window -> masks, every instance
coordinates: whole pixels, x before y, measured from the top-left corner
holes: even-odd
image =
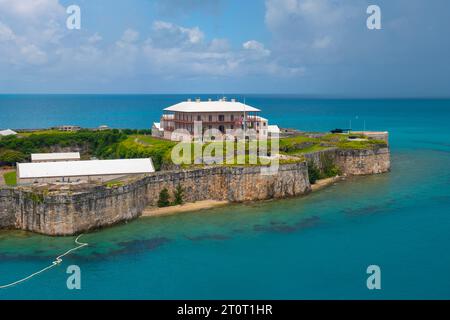
[[[231,121],[234,121],[234,115],[231,115]]]
[[[219,120],[220,122],[224,122],[225,116],[223,115],[219,115]]]
[[[201,116],[199,114],[197,117],[197,121],[201,121]]]
[[[266,122],[263,122],[263,126],[266,126]]]
[[[212,122],[212,115],[209,115],[209,122]]]

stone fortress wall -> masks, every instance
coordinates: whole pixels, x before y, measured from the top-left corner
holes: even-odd
[[[272,175],[261,175],[261,167],[256,166],[242,167],[214,167],[190,170],[166,171],[158,172],[135,182],[123,186],[111,188],[101,186],[77,193],[62,193],[55,195],[37,194],[16,188],[8,188],[0,189],[0,228],[20,229],[55,236],[76,234],[136,218],[140,216],[145,207],[156,206],[160,191],[165,187],[172,193],[179,184],[184,188],[184,202],[192,202],[206,200],[227,200],[231,202],[239,202],[291,197],[305,195],[311,191],[306,162],[280,165],[278,172]],[[312,159],[320,168],[324,153],[332,159],[345,175],[360,175],[387,172],[390,168],[390,156],[388,148],[374,150],[342,150],[334,149],[307,155],[307,158]]]

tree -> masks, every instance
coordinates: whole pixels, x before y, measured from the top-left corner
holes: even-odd
[[[17,162],[19,162],[23,161],[26,157],[24,154],[18,151],[11,150],[7,150],[0,153],[0,162],[6,163],[12,165],[13,165]]]
[[[183,196],[184,190],[180,184],[179,184],[176,189],[174,193],[174,205],[179,205],[183,204]]]
[[[158,203],[158,207],[168,207],[170,204],[169,197],[169,193],[167,188],[164,188],[160,191]]]
[[[308,172],[309,180],[310,184],[315,184],[315,183],[320,177],[320,171],[311,159],[309,162],[308,160]]]
[[[326,154],[322,154],[321,157],[322,169],[324,178],[334,177],[340,174],[340,170],[339,169],[335,164],[333,159],[330,155]]]

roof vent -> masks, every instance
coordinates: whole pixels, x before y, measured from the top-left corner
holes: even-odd
[[[196,101],[197,103],[201,101],[200,98],[196,98]]]
[[[190,98],[189,97],[187,101],[190,102],[193,100]]]
[[[210,102],[213,100],[210,98],[207,100]]]
[[[236,103],[236,98],[235,100],[234,98],[230,101],[234,103],[235,101]]]

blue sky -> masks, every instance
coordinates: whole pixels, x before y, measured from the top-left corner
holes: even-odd
[[[294,94],[365,97],[435,97],[450,96],[450,2],[445,0],[347,0],[247,0],[111,0],[0,0],[0,93],[290,93]],[[82,13],[81,30],[68,30],[65,26],[67,15],[64,10],[71,4],[79,5]],[[382,30],[368,30],[366,26],[368,4],[379,4],[382,14]]]

